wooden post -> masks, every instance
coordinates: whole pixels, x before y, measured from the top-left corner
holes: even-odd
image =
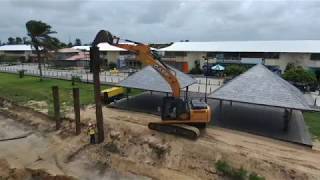
[[[73,88],[73,92],[74,106],[75,119],[76,131],[76,135],[79,135],[81,133],[80,120],[80,107],[79,92],[79,88]]]
[[[230,106],[232,106],[232,101],[230,101]]]
[[[58,86],[53,86],[52,89],[53,98],[54,108],[54,118],[56,122],[56,130],[59,130],[61,125],[60,114],[60,109],[59,90]]]
[[[221,113],[222,111],[222,107],[223,103],[222,105],[223,101],[221,100],[219,100],[219,108]]]
[[[98,139],[98,143],[100,143],[104,141],[104,130],[103,117],[101,100],[100,95],[101,91],[100,86],[100,57],[99,48],[96,46],[94,46],[90,48],[90,61],[92,61],[93,78],[94,92],[96,108],[96,117],[97,129]]]

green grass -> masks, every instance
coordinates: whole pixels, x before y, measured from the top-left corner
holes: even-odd
[[[243,168],[237,169],[230,166],[227,162],[222,160],[218,160],[215,164],[215,167],[218,172],[225,176],[229,177],[229,179],[236,180],[265,180],[265,178],[261,176],[254,172],[249,172]]]
[[[72,106],[73,101],[72,90],[73,87],[79,87],[80,91],[80,103],[83,105],[92,104],[94,103],[93,92],[93,85],[84,83],[77,83],[72,87],[71,81],[50,79],[44,79],[41,83],[38,77],[26,76],[24,78],[20,79],[17,74],[0,73],[0,96],[11,100],[18,103],[25,103],[31,100],[40,101],[46,101],[49,105],[52,104],[52,86],[58,86],[60,95],[60,102],[68,106]],[[129,95],[134,95],[138,94],[142,92],[141,90],[132,89]],[[108,88],[109,86],[102,85],[101,89]]]
[[[315,138],[320,140],[320,112],[306,112],[302,115],[304,115],[305,122],[306,122],[309,128],[309,130],[313,136]]]

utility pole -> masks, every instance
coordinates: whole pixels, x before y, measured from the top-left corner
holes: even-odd
[[[92,41],[92,46],[90,49],[90,66],[92,66],[93,76],[94,93],[96,108],[96,121],[98,133],[98,143],[100,143],[104,141],[104,126],[102,108],[100,93],[101,93],[100,82],[100,66],[102,62],[100,57],[100,53],[99,49],[98,44],[103,42],[107,42],[110,44],[114,43],[113,42],[113,35],[109,32],[104,30],[100,30],[97,34],[93,42]]]
[[[100,95],[101,91],[100,84],[100,62],[101,64],[99,49],[97,46],[98,45],[93,45],[90,49],[90,60],[92,63],[93,77],[94,93],[96,108],[96,119],[97,129],[98,139],[98,143],[100,143],[104,141],[104,128],[103,117],[101,100]]]

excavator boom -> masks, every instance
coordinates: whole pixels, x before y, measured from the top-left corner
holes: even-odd
[[[180,98],[180,86],[179,82],[177,78],[170,69],[166,67],[153,57],[152,53],[149,46],[142,44],[137,44],[133,45],[129,44],[112,44],[112,45],[120,48],[125,49],[136,54],[136,59],[143,63],[143,64],[152,66],[168,83],[170,85],[172,92],[172,96],[175,97]]]

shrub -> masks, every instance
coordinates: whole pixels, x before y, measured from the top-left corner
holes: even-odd
[[[24,74],[25,70],[20,70],[18,71],[19,75],[19,78],[23,78],[24,76]]]
[[[197,60],[194,62],[195,66],[195,67],[191,69],[189,73],[192,74],[202,74],[202,71],[200,67],[200,63],[199,60]]]
[[[233,76],[231,77],[237,76],[243,73],[247,70],[244,66],[236,65],[229,65],[231,66],[227,66],[225,72],[227,76]]]
[[[236,169],[230,166],[227,162],[220,160],[219,160],[215,163],[215,167],[218,172],[222,173],[222,175],[226,176],[233,180],[265,180],[265,178],[258,175],[254,172],[250,173],[246,170],[241,167],[240,169]]]
[[[288,70],[283,74],[283,78],[287,80],[292,82],[305,84],[308,85],[313,85],[317,83],[317,79],[315,74],[311,71],[304,70],[302,67],[298,66],[299,67],[294,67]]]
[[[113,62],[110,62],[108,65],[109,70],[110,69],[113,69],[117,67],[117,64]]]
[[[265,180],[265,178],[260,176],[254,172],[252,172],[249,176],[249,180]]]
[[[72,85],[75,85],[76,82],[81,82],[81,78],[82,77],[73,75],[71,79],[72,83]]]
[[[226,175],[231,176],[232,174],[232,167],[224,161],[218,160],[215,164],[216,169],[224,175]]]
[[[295,68],[295,64],[293,63],[289,63],[286,65],[285,72]]]

